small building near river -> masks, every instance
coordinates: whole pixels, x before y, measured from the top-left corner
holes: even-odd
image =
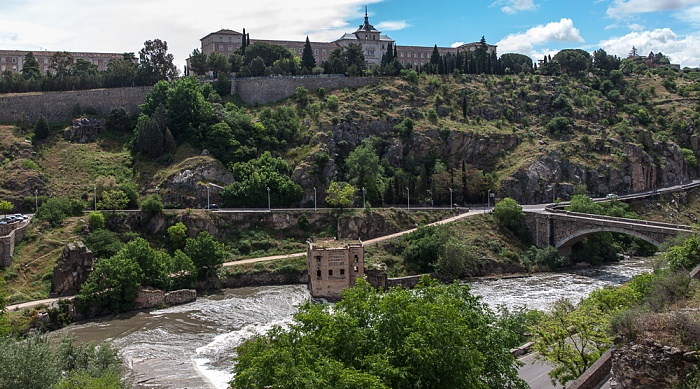
[[[343,289],[354,286],[357,279],[363,277],[365,273],[364,266],[364,247],[361,241],[355,241],[311,238],[307,241],[307,266],[309,273],[309,288],[312,297],[333,300],[338,300]]]

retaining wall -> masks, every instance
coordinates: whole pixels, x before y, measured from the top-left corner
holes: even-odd
[[[302,86],[311,91],[321,88],[328,90],[344,88],[346,87],[351,88],[361,87],[379,82],[381,78],[373,77],[345,77],[342,75],[324,75],[320,76],[282,77],[238,78],[232,80],[232,92],[237,93],[246,104],[251,105],[259,104],[260,105],[272,103],[293,96],[297,87]]]
[[[25,220],[17,224],[14,224],[15,228],[6,235],[0,237],[0,266],[6,267],[11,265],[14,248],[16,243],[22,241],[29,224],[29,220]]]
[[[610,376],[612,365],[611,350],[609,350],[601,356],[598,360],[585,371],[583,375],[566,386],[567,389],[590,389],[599,388],[602,383]]]
[[[152,87],[141,87],[117,88],[58,92],[29,93],[13,94],[0,94],[0,123],[16,123],[22,121],[34,122],[43,114],[49,122],[56,122],[70,120],[74,106],[79,103],[81,108],[92,107],[96,109],[99,114],[106,116],[113,107],[125,107],[130,114],[138,111],[138,106],[144,102],[147,94],[151,91]]]

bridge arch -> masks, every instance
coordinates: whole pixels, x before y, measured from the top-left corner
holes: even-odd
[[[560,253],[568,255],[571,252],[571,248],[574,244],[595,233],[604,232],[610,232],[619,233],[635,237],[643,240],[657,247],[662,243],[656,239],[648,235],[635,230],[611,226],[598,226],[593,228],[583,228],[556,241],[555,246]]]

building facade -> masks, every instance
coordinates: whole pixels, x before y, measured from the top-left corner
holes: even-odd
[[[24,58],[30,51],[16,50],[0,50],[0,72],[8,71],[15,72],[21,72],[23,67]],[[109,62],[112,58],[123,58],[123,53],[101,53],[79,52],[69,52],[73,57],[74,61],[81,59],[85,60],[96,66],[99,71],[105,71]],[[41,74],[53,71],[50,68],[50,58],[57,52],[53,51],[31,51],[34,56],[38,61]]]
[[[319,66],[328,59],[331,52],[335,49],[344,48],[353,43],[361,46],[368,65],[380,65],[382,58],[387,51],[390,43],[396,47],[397,58],[404,67],[410,65],[414,67],[422,66],[429,62],[434,48],[433,46],[406,46],[396,45],[393,39],[377,30],[370,22],[366,11],[364,21],[355,32],[347,33],[332,42],[310,42],[316,62]],[[201,38],[201,52],[207,55],[214,52],[228,56],[242,46],[243,33],[227,29],[223,29]],[[282,46],[293,52],[297,56],[301,57],[306,41],[267,40],[251,39],[249,43],[264,42]],[[473,42],[454,47],[438,47],[438,51],[442,55],[449,53],[455,54],[459,52],[474,51],[481,46],[481,42]],[[486,48],[489,54],[495,53],[498,46],[486,44]]]
[[[312,297],[325,298],[333,300],[338,300],[341,290],[354,286],[357,279],[363,277],[365,272],[364,265],[364,248],[361,241],[343,242],[332,239],[324,240],[317,240],[312,238],[307,241],[307,266],[309,273],[309,288]]]

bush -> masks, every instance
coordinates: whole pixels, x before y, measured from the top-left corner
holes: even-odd
[[[187,237],[187,233],[186,235],[187,228],[182,222],[178,222],[167,229],[168,237],[170,246],[173,251],[177,249],[184,249],[186,243]]]
[[[514,200],[510,198],[504,198],[493,208],[493,215],[499,224],[514,231],[521,224],[522,220],[525,216],[521,206]]]
[[[35,216],[40,220],[47,221],[52,227],[56,227],[60,226],[64,218],[70,216],[78,216],[82,215],[85,205],[81,200],[71,200],[65,197],[58,197],[56,198],[50,198],[40,206]]]
[[[141,205],[141,210],[144,216],[150,218],[161,213],[163,208],[163,203],[161,197],[157,194],[151,194]]]
[[[49,125],[47,119],[42,114],[35,124],[34,129],[34,140],[41,140],[46,139],[49,135]]]
[[[123,248],[124,244],[117,233],[106,229],[100,229],[92,231],[84,240],[85,245],[92,251],[95,258],[108,258],[113,256]]]
[[[337,111],[339,106],[338,101],[338,97],[334,95],[332,95],[328,97],[326,101],[326,105],[329,110],[333,112]]]
[[[88,219],[88,224],[90,231],[94,231],[105,228],[105,218],[103,214],[101,212],[93,211],[94,212],[90,212]]]

